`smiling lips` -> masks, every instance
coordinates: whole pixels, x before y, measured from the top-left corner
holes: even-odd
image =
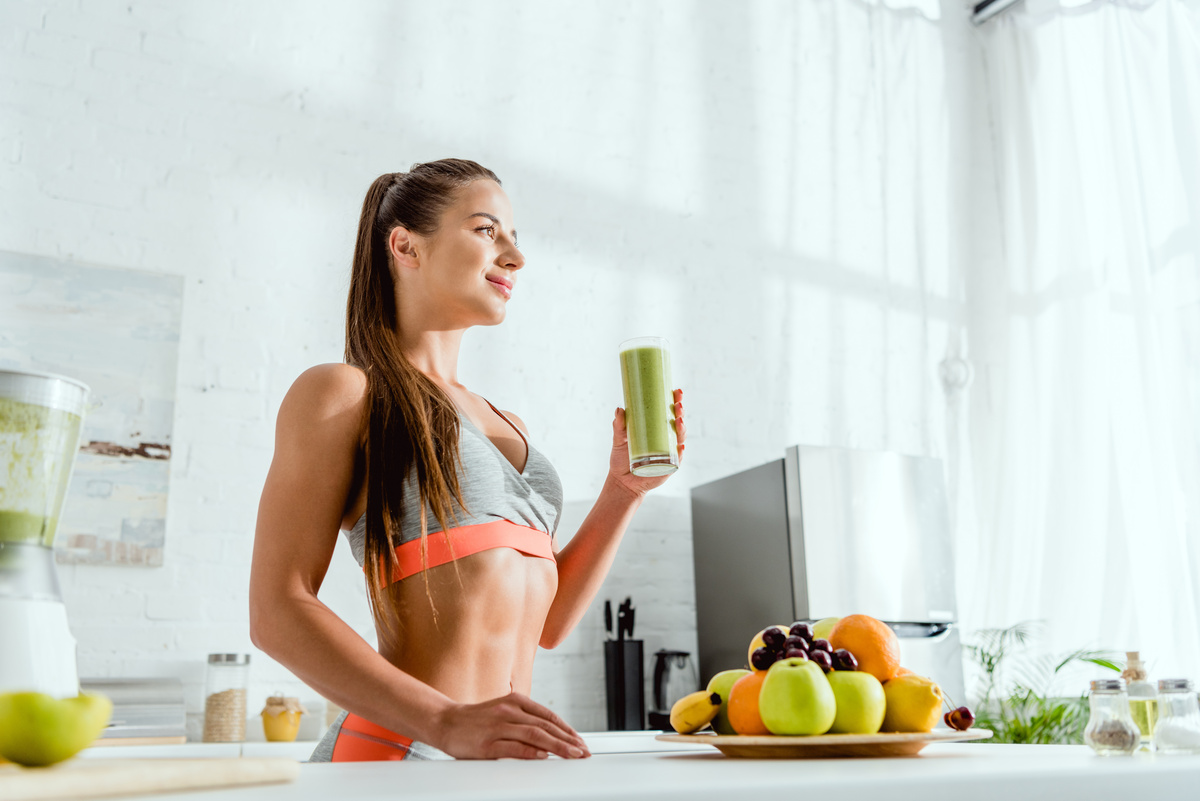
[[[488,276],[487,280],[492,283],[505,298],[511,298],[512,292],[513,282],[500,276]]]

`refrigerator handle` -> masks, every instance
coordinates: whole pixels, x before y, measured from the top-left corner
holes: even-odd
[[[915,623],[911,622],[889,622],[888,625],[894,630],[898,637],[937,640],[947,636],[953,624],[940,622]]]

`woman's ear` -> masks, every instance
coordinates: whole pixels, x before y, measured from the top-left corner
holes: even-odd
[[[387,242],[391,261],[399,268],[416,268],[418,259],[416,236],[407,229],[401,226],[396,226],[390,231]]]

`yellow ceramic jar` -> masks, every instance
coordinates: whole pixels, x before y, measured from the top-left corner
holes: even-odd
[[[267,699],[266,705],[261,713],[266,741],[275,742],[290,742],[295,741],[299,730],[302,714],[306,711],[300,703],[298,697],[272,696]]]

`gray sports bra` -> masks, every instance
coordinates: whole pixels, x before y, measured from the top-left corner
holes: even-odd
[[[452,500],[452,506],[457,522],[453,518],[447,521],[452,526],[467,526],[504,520],[544,532],[550,538],[555,533],[562,512],[563,498],[561,480],[550,462],[501,411],[488,402],[489,406],[516,430],[526,443],[528,455],[523,471],[519,472],[488,437],[460,409],[459,466],[458,476],[464,500],[470,514]],[[411,472],[404,484],[404,511],[401,522],[402,543],[420,539],[420,517],[416,510],[419,499],[417,486]],[[364,562],[366,520],[364,514],[349,531],[343,531],[359,564]],[[430,506],[426,504],[428,533],[434,533],[442,530]]]

